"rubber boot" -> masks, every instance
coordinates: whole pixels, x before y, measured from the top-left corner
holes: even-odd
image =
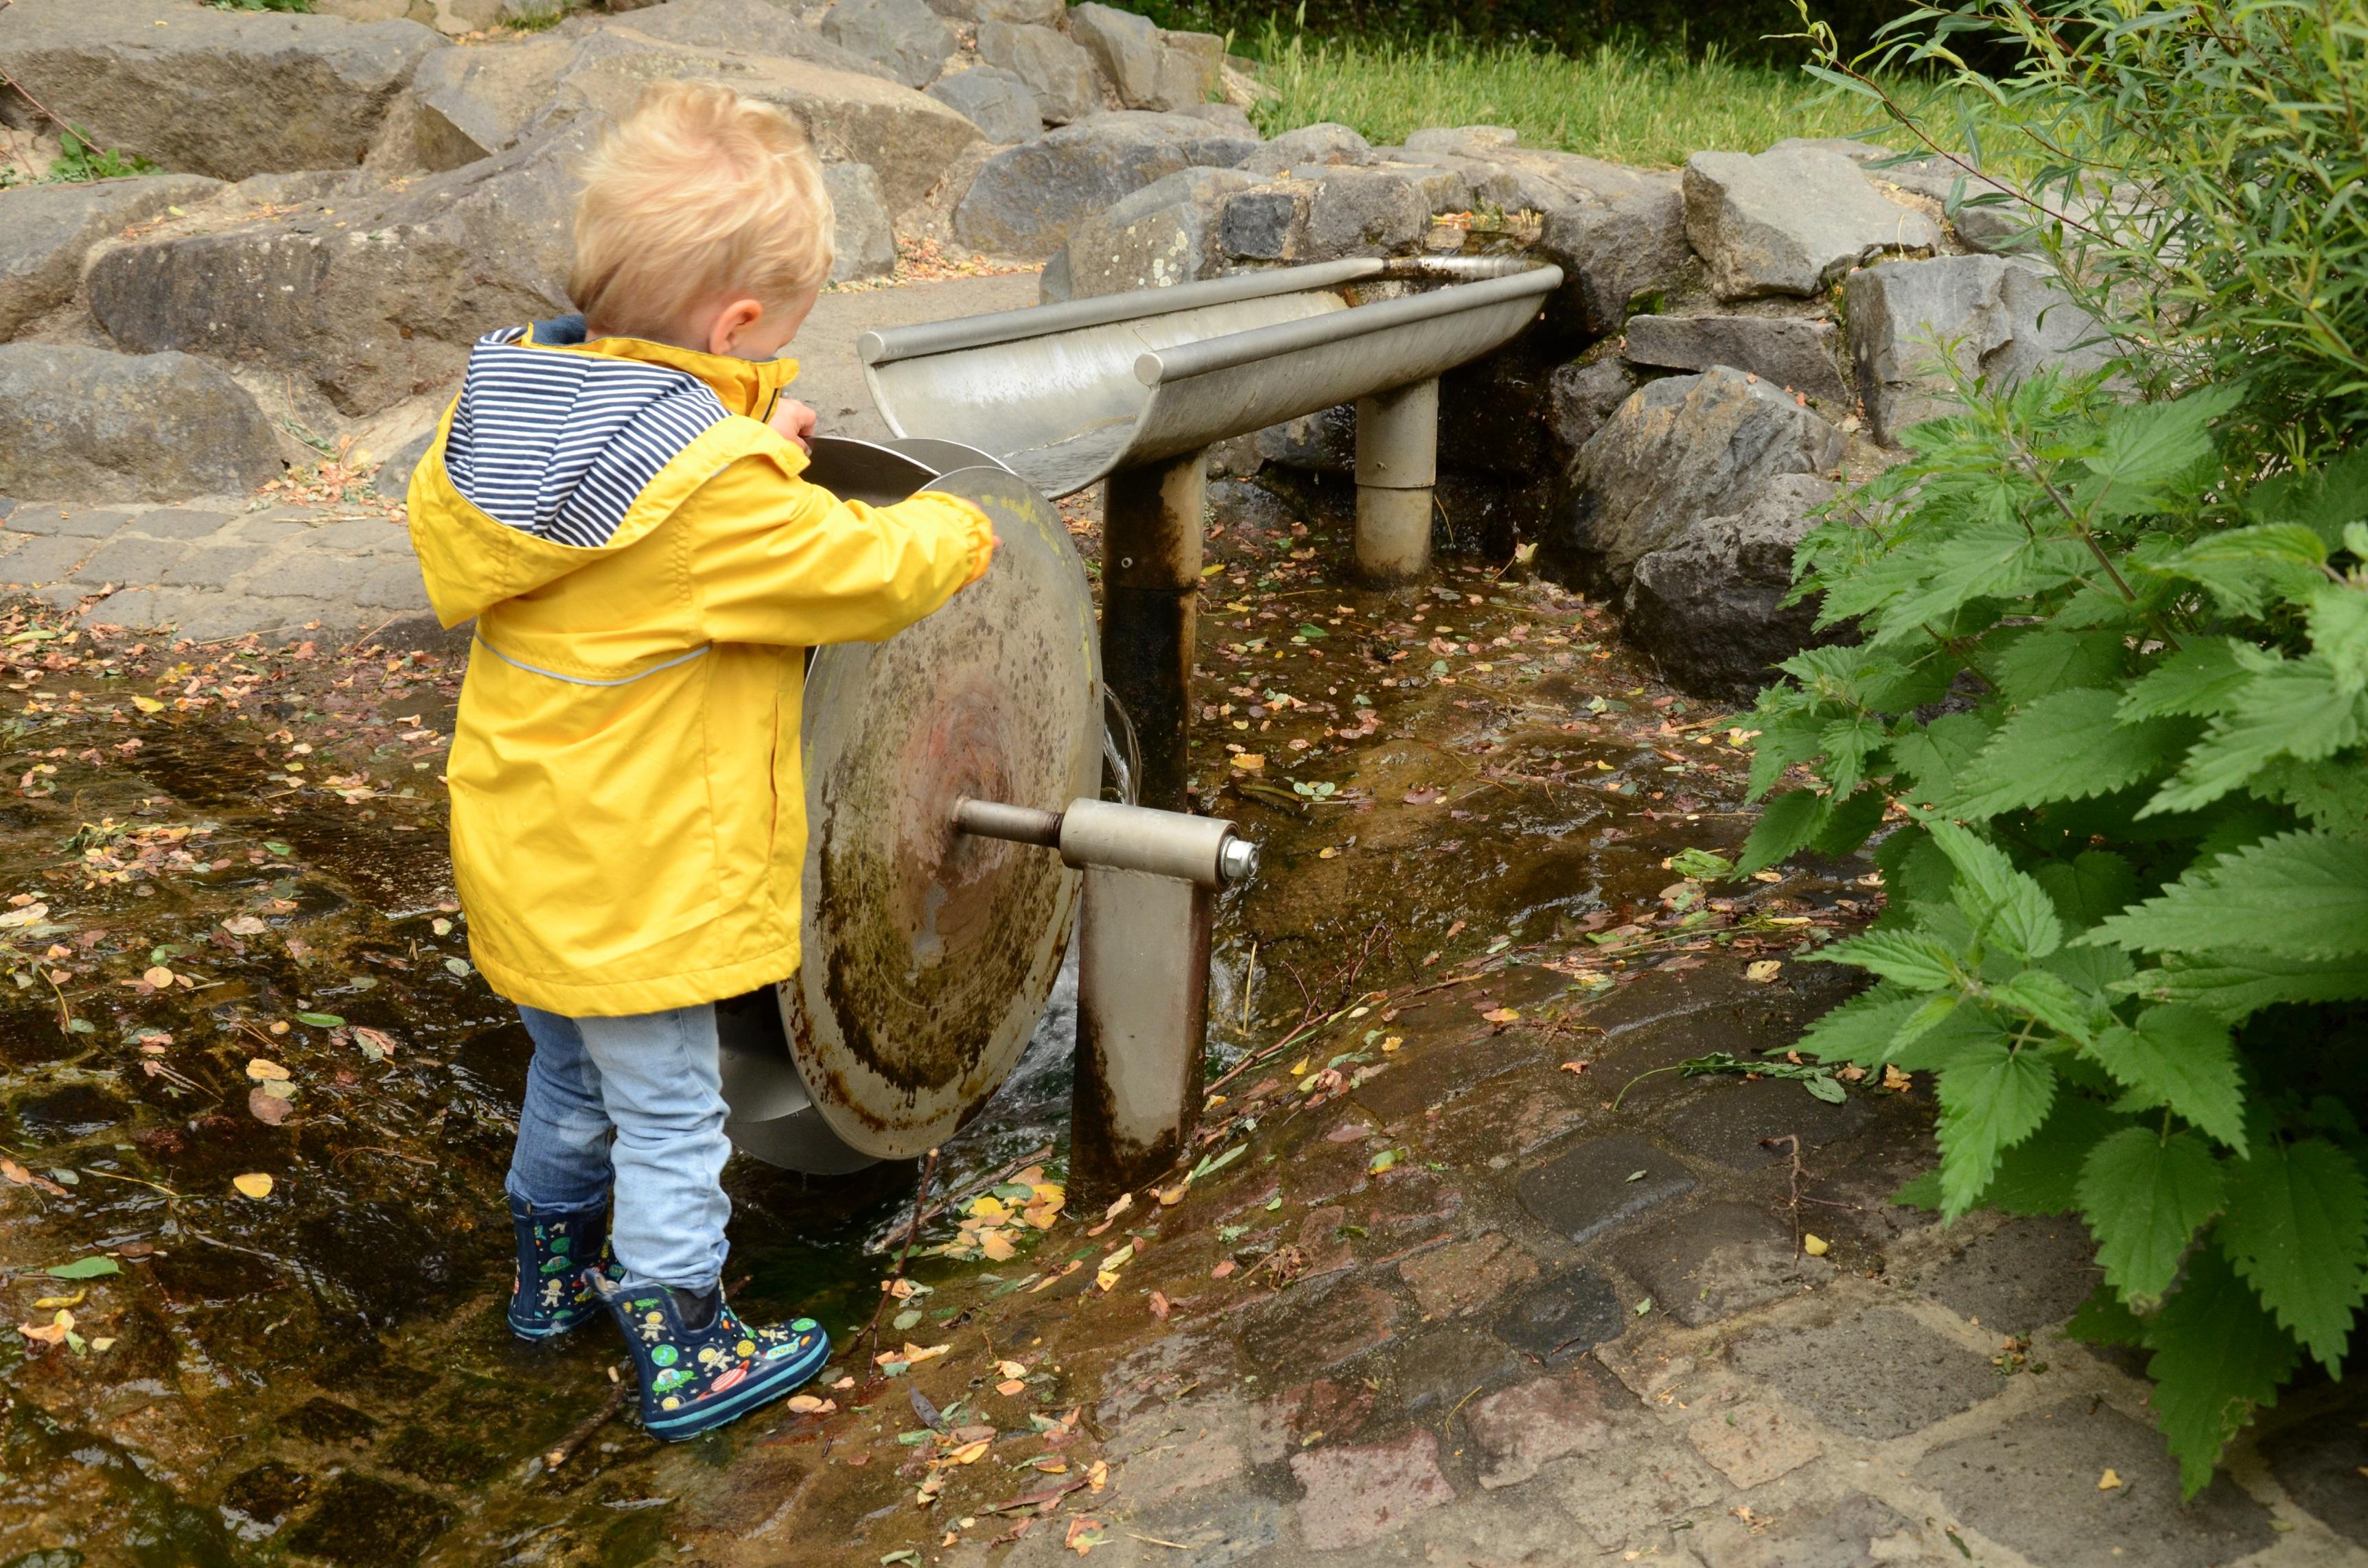
[[[601,1303],[586,1277],[595,1271],[613,1279],[618,1273],[608,1244],[608,1205],[575,1209],[538,1208],[513,1196],[510,1200],[517,1248],[513,1294],[506,1315],[513,1333],[523,1341],[539,1342],[567,1333],[598,1314]]]
[[[627,1289],[591,1270],[586,1276],[618,1324],[640,1373],[640,1414],[645,1427],[664,1440],[681,1441],[711,1430],[794,1391],[821,1369],[830,1354],[827,1337],[814,1320],[801,1316],[783,1325],[749,1327],[723,1298],[720,1287],[701,1296],[657,1286]]]

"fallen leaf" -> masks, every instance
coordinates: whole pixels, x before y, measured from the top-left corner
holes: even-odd
[[[1483,1015],[1485,1021],[1501,1024],[1518,1021],[1520,1016],[1518,1010],[1508,1007],[1499,1007]]]
[[[154,965],[143,971],[141,978],[146,983],[160,990],[171,987],[175,979],[174,971],[162,965]]]
[[[1577,1059],[1560,1063],[1559,1070],[1577,1074],[1583,1074],[1591,1063],[1586,1059]]]
[[[246,1173],[233,1177],[232,1184],[238,1192],[250,1199],[261,1199],[268,1197],[274,1188],[274,1179],[269,1175],[261,1173]]]
[[[1762,960],[1747,964],[1744,977],[1751,983],[1763,983],[1773,982],[1778,976],[1782,968],[1781,961],[1773,960]]]
[[[34,1174],[12,1158],[0,1155],[0,1176],[16,1184],[34,1187],[59,1196],[67,1196],[66,1189],[55,1182]]]
[[[248,937],[265,934],[268,928],[266,923],[256,916],[246,915],[233,917],[222,922],[222,928],[231,935],[238,937]]]
[[[154,698],[134,694],[131,699],[135,708],[142,713],[153,714],[163,711],[166,704]]]
[[[92,1349],[101,1352],[108,1351],[116,1341],[115,1336],[103,1336],[91,1339],[89,1343]]]
[[[1882,1084],[1884,1089],[1896,1091],[1905,1091],[1912,1085],[1912,1078],[1894,1064],[1885,1063]]]
[[[70,1310],[59,1309],[51,1324],[44,1325],[20,1324],[17,1330],[25,1338],[38,1343],[53,1346],[63,1343],[73,1331],[75,1320]]]
[[[1087,1474],[1087,1488],[1091,1491],[1099,1494],[1104,1489],[1108,1477],[1108,1464],[1104,1460],[1096,1459],[1088,1468]]]
[[[952,1348],[950,1343],[929,1347],[917,1347],[907,1341],[899,1358],[910,1364],[917,1364],[947,1354]]]
[[[36,1309],[44,1311],[61,1308],[69,1308],[79,1305],[88,1295],[87,1290],[74,1292],[72,1296],[47,1296],[37,1299],[32,1304]]]
[[[259,1085],[251,1090],[247,1104],[251,1116],[268,1126],[277,1127],[282,1125],[292,1113],[294,1108],[290,1099],[269,1091],[283,1085]]]
[[[1382,1174],[1393,1168],[1399,1160],[1399,1152],[1393,1150],[1387,1150],[1375,1154],[1369,1162],[1367,1169],[1370,1174]]]
[[[1026,1392],[1027,1384],[1018,1378],[1010,1378],[996,1385],[997,1393],[1007,1397],[1016,1396]]]
[[[100,1254],[63,1264],[50,1266],[42,1271],[49,1277],[61,1279],[82,1280],[121,1274],[120,1265],[113,1258]]]
[[[1231,758],[1231,766],[1235,770],[1244,772],[1262,772],[1267,760],[1262,754],[1236,753]]]
[[[1228,1258],[1220,1262],[1212,1269],[1210,1277],[1212,1279],[1222,1279],[1230,1276],[1236,1269],[1234,1259]]]
[[[393,1056],[397,1049],[397,1042],[393,1037],[381,1030],[365,1026],[358,1026],[353,1030],[353,1036],[361,1048],[367,1059],[374,1062]]]
[[[1148,1308],[1152,1316],[1160,1321],[1167,1321],[1170,1314],[1171,1305],[1163,1293],[1154,1290],[1148,1296]]]
[[[1099,1521],[1087,1517],[1079,1516],[1072,1518],[1064,1540],[1064,1546],[1083,1557],[1095,1547],[1104,1543],[1106,1538],[1099,1529]]]
[[[270,1060],[257,1057],[250,1059],[245,1069],[246,1075],[252,1080],[288,1080],[290,1074],[286,1067]]]
[[[943,1457],[941,1463],[948,1465],[967,1465],[973,1463],[985,1455],[992,1439],[981,1438],[962,1444]]]
[[[996,1261],[1006,1261],[1016,1256],[1016,1246],[1006,1233],[998,1229],[982,1233],[981,1247],[985,1258]]]
[[[1180,1182],[1170,1187],[1164,1189],[1154,1189],[1156,1198],[1163,1207],[1172,1207],[1181,1202],[1189,1191],[1189,1183]]]
[[[798,1394],[791,1397],[786,1403],[786,1406],[791,1412],[803,1415],[833,1413],[837,1408],[834,1401],[806,1394]]]
[[[1804,1233],[1803,1239],[1803,1250],[1809,1256],[1821,1257],[1827,1255],[1830,1249],[1830,1244],[1813,1233]]]
[[[315,1028],[331,1028],[344,1027],[345,1019],[340,1016],[331,1014],[312,1012],[300,1012],[295,1015],[298,1021]]]
[[[49,905],[41,903],[35,903],[0,914],[0,929],[21,927],[35,925],[46,918],[49,913]]]
[[[2123,1484],[2123,1481],[2114,1469],[2109,1467],[2104,1470],[2097,1485],[2099,1491],[2120,1489]]]

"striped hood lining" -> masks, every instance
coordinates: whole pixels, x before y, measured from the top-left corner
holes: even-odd
[[[580,316],[504,330],[481,337],[471,355],[445,451],[444,467],[461,495],[497,522],[541,540],[579,548],[600,548],[613,537],[640,494],[690,443],[730,415],[714,392],[693,375],[668,367],[596,355],[551,352],[549,346],[584,340]]]

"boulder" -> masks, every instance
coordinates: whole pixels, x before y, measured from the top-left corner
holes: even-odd
[[[249,490],[282,472],[278,438],[255,400],[221,368],[183,353],[130,356],[74,345],[14,344],[0,346],[0,493],[23,499],[96,501],[158,501]]]
[[[928,95],[959,112],[978,127],[989,143],[1009,145],[1033,140],[1043,131],[1042,114],[1032,92],[1018,74],[992,65],[982,64],[945,76],[926,89]]]
[[[621,27],[659,41],[757,55],[803,60],[836,70],[900,80],[889,65],[836,41],[768,0],[670,0],[633,10]]]
[[[1783,474],[1823,474],[1840,463],[1845,441],[1836,427],[1768,382],[1722,366],[1698,375],[1672,377],[1649,382],[1627,399],[1582,448],[1571,466],[1554,549],[1593,581],[1624,592],[1639,559],[1673,542],[1698,519],[1738,514],[1772,479]]]
[[[1088,297],[1190,281],[1214,275],[1219,266],[1216,238],[1219,206],[1226,194],[1256,184],[1254,177],[1232,169],[1195,167],[1170,174],[1072,227],[1065,248],[1068,297]]]
[[[1907,426],[1952,411],[1951,379],[1937,345],[1951,342],[1957,371],[2003,387],[2048,364],[2077,372],[2100,366],[2112,352],[2095,320],[2070,301],[2054,278],[2032,262],[1989,255],[1882,264],[1852,274],[1844,292],[1848,334],[1861,396],[1874,439],[1890,445]]]
[[[221,182],[204,176],[166,175],[86,184],[35,185],[0,192],[0,340],[6,340],[35,317],[71,301],[80,282],[84,259],[93,245],[127,226],[163,213],[172,204],[200,202],[223,188]]]
[[[893,275],[898,257],[886,199],[876,173],[866,164],[834,163],[824,165],[825,182],[833,204],[835,218],[835,259],[830,278],[833,282]]]
[[[94,315],[118,345],[138,353],[182,350],[289,369],[305,377],[343,413],[359,416],[436,390],[458,375],[470,344],[486,331],[564,312],[576,162],[589,142],[594,122],[586,119],[497,156],[416,181],[402,191],[217,232],[135,242],[111,249],[94,264],[86,283]]]
[[[1144,17],[1089,1],[1068,9],[1070,35],[1084,46],[1126,108],[1172,112],[1208,101],[1217,86],[1224,60],[1223,40],[1214,35],[1166,31]]]
[[[1368,140],[1350,127],[1332,122],[1321,122],[1284,132],[1257,149],[1238,165],[1246,172],[1269,176],[1280,175],[1302,165],[1358,165],[1373,161]]]
[[[85,130],[98,144],[147,157],[167,169],[235,180],[258,172],[354,166],[359,163],[423,58],[446,46],[436,32],[406,19],[361,24],[333,17],[219,10],[163,0],[17,0],[0,11],[0,68],[46,108]]]
[[[1262,461],[1281,467],[1336,473],[1353,473],[1355,465],[1356,411],[1354,405],[1344,403],[1259,430],[1254,436],[1255,453]]]
[[[1087,52],[1065,35],[1048,27],[989,19],[978,25],[976,52],[985,63],[1010,72],[1027,84],[1047,124],[1069,124],[1101,113],[1104,105]]]
[[[382,498],[401,503],[406,494],[411,478],[435,439],[438,431],[432,426],[401,444],[383,462],[372,478],[372,486]]]
[[[1548,431],[1565,454],[1577,453],[1635,389],[1636,380],[1618,357],[1610,355],[1587,362],[1574,362],[1558,367],[1551,374],[1548,384],[1547,418]]]
[[[1406,137],[1405,147],[1412,153],[1446,154],[1486,159],[1503,150],[1518,147],[1519,131],[1500,126],[1474,125],[1456,128],[1431,128],[1416,131]]]
[[[1671,543],[1639,559],[1623,607],[1622,637],[1653,656],[1665,680],[1695,696],[1745,703],[1776,675],[1773,665],[1817,642],[1815,603],[1782,604],[1792,587],[1793,550],[1814,524],[1810,514],[1831,499],[1839,487],[1813,474],[1788,474],[1771,479],[1740,513],[1693,522]]]
[[[1450,171],[1406,165],[1387,165],[1366,167],[1346,166],[1303,171],[1316,176],[1307,204],[1305,240],[1300,254],[1306,260],[1326,260],[1351,255],[1399,251],[1414,245],[1428,232],[1434,210],[1463,209],[1469,187]]]
[[[424,157],[446,137],[457,151],[427,159],[435,167],[458,167],[469,148],[495,153],[584,116],[608,120],[629,113],[651,81],[688,77],[716,81],[789,111],[803,124],[825,162],[865,163],[876,172],[894,211],[918,202],[967,148],[982,141],[977,128],[946,104],[876,74],[840,71],[793,56],[757,54],[654,39],[636,30],[643,17],[663,14],[688,31],[681,6],[714,6],[717,0],[676,0],[578,36],[546,35],[521,42],[450,51],[484,60],[437,63],[420,109]],[[796,42],[805,29],[790,27],[759,36]],[[730,13],[693,9],[691,21]]]
[[[1839,367],[1839,334],[1831,321],[1787,317],[1633,315],[1626,324],[1622,356],[1634,364],[1700,371],[1719,364],[1755,374],[1783,388],[1820,399],[1848,403],[1850,392]]]
[[[1850,159],[1823,147],[1798,147],[1753,156],[1732,153],[1697,153],[1687,161],[1683,176],[1686,230],[1694,249],[1706,262],[1713,289],[1724,299],[1819,294],[1852,268],[1889,253],[1930,253],[1940,244],[1940,230],[1931,218],[1882,197]]]
[[[1064,0],[929,0],[932,8],[943,15],[973,22],[995,21],[1035,25],[1048,25],[1059,20],[1064,9]]]
[[[1193,118],[1128,111],[1099,116],[1062,128],[1032,142],[996,153],[982,166],[953,214],[958,241],[978,251],[1032,258],[1049,257],[1065,242],[1070,227],[1160,178],[1190,166],[1228,166],[1247,153],[1256,143],[1213,132],[1209,125]]]
[[[1675,292],[1696,265],[1687,241],[1683,202],[1678,178],[1664,175],[1643,175],[1632,188],[1594,199],[1567,202],[1544,215],[1540,249],[1565,271],[1565,282],[1554,305],[1556,315],[1565,317],[1585,335],[1597,338],[1618,332],[1633,307]]]
[[[1225,200],[1219,220],[1220,250],[1225,257],[1251,261],[1285,261],[1300,259],[1304,248],[1308,207],[1313,188],[1303,183],[1281,183],[1239,192]]]
[[[895,79],[916,89],[934,80],[957,46],[953,33],[922,0],[837,0],[821,24],[825,37],[850,52],[885,66]]]

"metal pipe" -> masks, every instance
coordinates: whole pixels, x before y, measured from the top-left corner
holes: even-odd
[[[1081,1211],[1167,1174],[1186,1153],[1200,1112],[1213,893],[1200,883],[1139,872],[1095,868],[1085,874],[1079,932],[1078,1028],[1073,1096],[1070,1187]]]
[[[1563,278],[1560,269],[1548,265],[1505,276],[1361,306],[1350,310],[1191,342],[1145,353],[1135,360],[1135,375],[1146,386],[1154,387],[1404,326],[1554,291]]]
[[[1198,449],[1167,461],[1120,470],[1106,480],[1102,557],[1103,603],[1101,649],[1105,684],[1135,721],[1143,755],[1137,798],[1145,805],[1179,812],[1187,806],[1190,681],[1195,652],[1195,609],[1202,557],[1202,522],[1206,494],[1204,452]]]
[[[954,825],[960,833],[1056,849],[1061,843],[1063,814],[1016,804],[964,798],[957,801],[953,815]]]
[[[1247,272],[1213,279],[869,332],[859,336],[859,354],[865,365],[877,366],[909,358],[1189,310],[1348,283],[1382,275],[1385,264],[1378,258],[1351,258],[1312,266]]]
[[[1229,855],[1229,846],[1240,842],[1234,824],[1225,820],[1091,800],[1073,801],[1060,819],[1058,848],[1065,864],[1081,869],[1121,869],[1181,881],[1213,889],[1240,879],[1228,867],[1239,865],[1239,855]]]
[[[1369,582],[1388,585],[1419,581],[1428,571],[1436,471],[1440,383],[1435,378],[1359,399],[1357,422],[1355,555],[1359,574]]]

